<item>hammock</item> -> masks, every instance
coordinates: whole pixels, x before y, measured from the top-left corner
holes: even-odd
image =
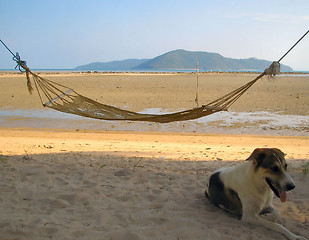
[[[273,76],[280,73],[280,62],[305,36],[309,33],[309,29],[278,61],[274,61],[267,69],[253,80],[233,91],[211,102],[206,105],[188,110],[179,112],[159,115],[151,114],[143,114],[120,109],[113,106],[102,104],[79,94],[72,89],[58,83],[45,79],[34,73],[27,67],[26,62],[21,60],[18,53],[14,54],[5,44],[0,38],[0,41],[9,52],[13,55],[13,59],[17,64],[16,68],[23,68],[26,72],[28,90],[31,93],[33,89],[31,82],[31,76],[43,106],[51,108],[62,112],[69,113],[86,117],[105,120],[149,121],[150,122],[167,123],[177,121],[182,121],[196,119],[221,111],[227,111],[228,107],[230,106],[250,88],[254,83],[265,75],[269,76]],[[197,101],[197,94],[196,96],[196,103]]]
[[[81,95],[70,88],[42,77],[34,73],[25,65],[21,66],[26,70],[27,84],[29,92],[33,90],[31,82],[33,81],[43,106],[46,107],[63,112],[82,116],[96,119],[109,120],[143,121],[163,123],[167,123],[177,121],[183,121],[196,119],[221,111],[225,111],[259,79],[265,75],[272,76],[278,74],[280,71],[280,64],[277,62],[273,62],[270,67],[253,80],[231,92],[206,105],[188,110],[172,113],[158,115],[156,114],[146,114],[138,113],[121,109],[108,105],[97,102],[87,97]]]

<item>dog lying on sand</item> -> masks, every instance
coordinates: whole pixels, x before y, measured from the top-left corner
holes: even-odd
[[[272,201],[274,194],[279,198],[281,202],[285,202],[287,198],[286,192],[296,188],[292,179],[287,173],[287,164],[282,151],[275,148],[259,148],[254,150],[247,160],[239,166],[222,168],[215,171],[210,177],[208,187],[205,192],[206,196],[212,203],[230,213],[240,216],[242,221],[263,226],[267,228],[285,235],[289,240],[300,239],[305,240],[305,238],[294,234],[279,224],[274,222],[279,218],[279,211],[273,208]]]

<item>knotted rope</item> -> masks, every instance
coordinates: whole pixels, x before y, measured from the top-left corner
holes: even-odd
[[[30,70],[27,66],[27,65],[26,61],[21,60],[20,56],[18,52],[16,52],[16,55],[10,50],[4,42],[0,39],[1,42],[4,46],[13,56],[13,61],[14,61],[18,64],[15,67],[15,69],[19,68],[19,71],[23,73],[26,72],[27,82],[27,87],[30,94],[32,94],[33,89],[32,84],[30,79],[30,75],[31,71]]]
[[[20,56],[18,52],[16,52],[16,55],[14,55],[13,59],[17,64],[15,68],[16,70],[18,66],[18,68],[20,72],[24,72],[27,71],[22,69],[26,69],[24,67],[28,66],[25,64],[27,64],[26,61],[21,60]]]
[[[275,61],[268,67],[270,68],[265,69],[265,72],[264,70],[265,75],[272,77],[276,75],[280,74],[280,63],[276,61]]]
[[[0,39],[1,42],[4,46],[13,56],[13,58],[12,58],[17,64],[15,68],[16,70],[18,66],[18,68],[20,72],[24,72],[27,70],[23,67],[27,67],[26,62],[26,61],[21,60],[20,56],[18,52],[16,52],[16,55],[10,50],[4,42]],[[21,68],[25,69],[25,71],[21,69]]]

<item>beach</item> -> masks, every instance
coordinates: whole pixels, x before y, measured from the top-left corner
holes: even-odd
[[[219,121],[214,114],[211,120],[203,119],[165,124],[104,121],[60,116],[43,108],[36,93],[28,94],[24,75],[0,73],[0,100],[2,113],[0,124],[0,192],[0,240],[23,239],[191,239],[255,239],[286,239],[282,235],[258,226],[250,225],[242,222],[211,204],[203,195],[211,172],[221,167],[238,165],[247,159],[253,150],[260,147],[276,147],[286,153],[289,173],[295,182],[296,188],[288,194],[287,202],[281,203],[275,196],[274,205],[281,213],[281,223],[293,233],[309,238],[309,194],[308,190],[309,138],[308,126],[309,104],[308,76],[278,76],[273,79],[263,78],[238,100]],[[195,107],[196,75],[192,73],[58,73],[40,73],[41,76],[71,87],[81,94],[103,103],[138,112],[149,111],[176,111]],[[199,74],[199,103],[204,104],[210,102],[254,78],[257,74],[215,73]],[[275,119],[271,120],[256,118],[267,114]],[[282,118],[286,121],[278,125],[275,120]],[[249,115],[255,118],[251,121],[245,118]]]
[[[200,119],[190,121],[174,122],[168,124],[144,123],[125,121],[103,121],[59,112],[42,106],[39,96],[35,90],[30,95],[27,90],[25,74],[1,73],[0,78],[0,123],[2,127],[52,128],[69,129],[81,129],[126,131],[169,132],[224,133],[235,134],[280,135],[296,135],[309,136],[309,100],[308,75],[279,75],[274,78],[264,77],[258,81],[226,111],[222,111]],[[161,114],[182,111],[205,105],[236,89],[255,78],[258,74],[250,73],[200,73],[198,77],[199,86],[197,91],[197,77],[195,73],[67,73],[39,73],[40,76],[72,88],[80,94],[98,102],[135,112],[155,114]],[[198,92],[198,105],[194,101]]]
[[[83,72],[79,73],[61,72],[42,73],[38,72],[41,77],[51,80],[69,87],[81,94],[102,103],[119,107],[134,111],[140,111],[153,108],[172,110],[173,109],[187,109],[196,107],[195,99],[197,88],[197,77],[196,73],[87,73]],[[273,77],[264,77],[254,84],[229,110],[237,112],[257,112],[261,111],[280,112],[281,114],[298,115],[309,115],[308,107],[309,97],[308,82],[309,78],[308,74],[298,75],[290,75],[286,74]],[[199,87],[198,92],[200,105],[209,103],[241,86],[257,77],[259,73],[221,73],[199,73],[198,78]],[[26,79],[24,74],[0,72],[1,102],[1,107],[5,107],[9,106],[15,109],[25,109],[42,108],[41,104],[37,94],[29,95],[26,86]]]

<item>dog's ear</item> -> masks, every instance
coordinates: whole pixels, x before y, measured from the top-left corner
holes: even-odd
[[[271,149],[276,155],[284,157],[287,155],[280,150],[281,149],[275,148],[271,148]]]
[[[264,149],[260,148],[256,148],[249,157],[249,158],[246,159],[246,161],[255,161],[253,162],[257,165],[265,158],[266,154]]]

